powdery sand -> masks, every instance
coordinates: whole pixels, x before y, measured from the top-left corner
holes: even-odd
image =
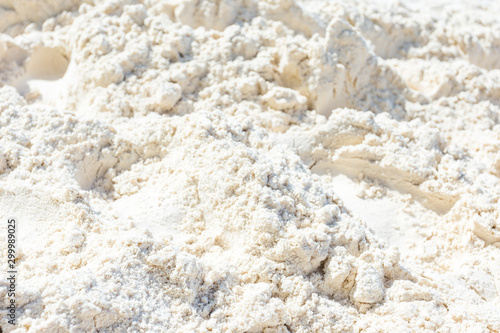
[[[7,332],[499,332],[500,324],[500,7],[497,1],[406,1],[194,0],[56,1],[0,0],[0,233],[7,236],[7,217],[15,217],[18,224],[17,245],[16,326],[7,323],[8,281],[0,279],[0,326]],[[1,258],[8,258],[5,238],[1,244]],[[7,260],[2,260],[2,271],[7,272]]]

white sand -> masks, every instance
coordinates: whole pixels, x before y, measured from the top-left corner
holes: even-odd
[[[2,332],[500,332],[500,5],[495,1],[452,1],[148,0],[66,0],[0,0],[0,233],[7,236],[7,218],[14,217],[18,224],[17,247],[16,324],[8,324],[8,281],[0,279]],[[0,258],[8,258],[7,241],[2,237]],[[2,259],[2,272],[7,272],[7,261]]]

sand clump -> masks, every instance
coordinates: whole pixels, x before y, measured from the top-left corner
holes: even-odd
[[[492,1],[429,1],[417,2],[250,0],[85,1],[0,1],[0,100],[0,211],[3,219],[14,215],[19,223],[17,325],[11,326],[5,317],[8,298],[2,297],[0,324],[4,332],[369,332],[390,331],[500,332],[500,103],[500,7]],[[0,281],[0,294],[7,294],[7,281]],[[8,250],[1,245],[2,259]]]

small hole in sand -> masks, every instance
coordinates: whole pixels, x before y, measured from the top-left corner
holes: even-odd
[[[31,55],[26,68],[27,70],[27,74],[31,79],[50,80],[56,80],[64,76],[69,64],[69,59],[62,48],[43,47],[38,49]]]

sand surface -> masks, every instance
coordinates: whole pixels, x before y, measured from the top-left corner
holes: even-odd
[[[251,0],[0,0],[0,251],[3,275],[0,281],[0,326],[3,332],[500,332],[500,7],[499,1]],[[15,296],[8,280],[8,220],[16,219],[16,273]],[[9,306],[15,300],[15,323],[9,323]]]

